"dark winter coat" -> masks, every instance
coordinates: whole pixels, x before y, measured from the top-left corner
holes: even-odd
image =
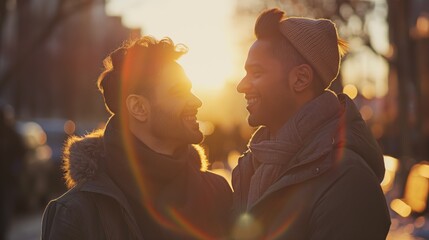
[[[390,219],[384,195],[379,185],[384,175],[383,156],[375,140],[367,128],[352,100],[344,95],[335,96],[332,92],[326,92],[303,107],[280,131],[278,137],[275,141],[268,140],[267,129],[261,128],[254,135],[249,145],[249,149],[240,159],[233,173],[234,209],[236,220],[233,236],[238,239],[296,239],[357,240],[386,239],[390,224]]]
[[[155,178],[142,177],[143,184],[153,185],[145,182],[149,179],[158,182],[154,183],[160,193],[157,198],[146,197],[142,198],[139,189],[131,187],[138,186],[137,179],[133,182],[123,182],[124,178],[131,181],[137,178],[129,169],[125,170],[123,166],[128,166],[126,161],[127,157],[116,153],[111,155],[111,150],[116,148],[109,144],[103,132],[99,131],[82,138],[75,138],[69,141],[65,149],[65,168],[67,184],[73,187],[61,197],[50,202],[45,211],[43,219],[42,239],[211,239],[220,238],[226,235],[226,225],[232,202],[231,189],[224,179],[212,173],[200,170],[201,166],[200,156],[196,149],[190,148],[187,162],[179,169],[182,173],[173,173],[173,177],[164,182]],[[119,171],[125,171],[118,182],[107,168],[106,159],[112,160]],[[125,189],[124,184],[128,184],[129,188]],[[153,152],[151,157],[157,155]],[[176,181],[182,185],[177,186]],[[164,204],[170,204],[167,208]]]

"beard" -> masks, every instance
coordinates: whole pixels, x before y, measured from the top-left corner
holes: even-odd
[[[203,139],[203,134],[199,129],[195,129],[189,126],[183,119],[180,115],[176,115],[170,112],[163,110],[162,107],[156,106],[153,109],[151,120],[151,131],[152,135],[159,139],[169,142],[175,142],[179,144],[179,145],[194,144],[200,143]]]

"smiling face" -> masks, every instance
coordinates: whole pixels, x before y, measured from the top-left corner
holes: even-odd
[[[246,75],[240,82],[237,87],[237,92],[244,93],[247,101],[247,109],[249,113],[248,121],[249,125],[254,127],[264,125],[270,128],[270,130],[276,131],[285,124],[288,119],[293,115],[296,110],[296,105],[295,94],[291,89],[289,82],[289,72],[283,64],[274,56],[269,42],[265,40],[257,40],[250,49],[248,55],[245,65]]]
[[[199,129],[196,115],[202,103],[191,91],[191,83],[185,74],[181,66],[175,62],[167,65],[161,73],[154,90],[152,96],[149,101],[151,110],[149,121],[151,134],[159,140],[178,146],[188,144],[198,143],[202,141],[203,135]]]

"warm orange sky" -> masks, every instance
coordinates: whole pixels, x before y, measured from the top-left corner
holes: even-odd
[[[143,30],[143,34],[148,34],[160,38],[167,36],[171,37],[175,43],[183,43],[189,47],[189,52],[180,59],[180,61],[192,82],[196,91],[213,90],[220,90],[226,81],[240,77],[242,66],[237,64],[236,58],[238,54],[236,49],[233,45],[235,36],[233,30],[232,17],[234,9],[234,1],[228,0],[205,1],[203,0],[185,0],[179,1],[175,0],[151,1],[127,0],[110,1],[107,7],[107,13],[115,15],[122,15],[124,24],[133,27],[139,27]]]
[[[149,34],[159,38],[169,36],[177,43],[184,43],[190,48],[189,52],[180,60],[193,84],[195,92],[199,94],[219,92],[227,81],[231,81],[236,84],[244,76],[243,64],[247,54],[243,49],[247,48],[245,39],[252,37],[252,28],[255,19],[248,22],[234,22],[235,4],[239,1],[229,0],[219,0],[215,1],[205,0],[112,0],[107,3],[106,11],[112,15],[122,15],[124,24],[130,27],[140,27],[144,34]],[[382,97],[388,92],[387,82],[388,66],[385,60],[373,53],[363,45],[359,38],[350,39],[351,50],[354,54],[349,56],[342,66],[343,85],[354,85],[359,91],[373,97]],[[385,7],[385,0],[372,0],[375,4],[377,10],[373,15],[368,15],[369,23],[366,27],[371,35],[371,40],[374,47],[379,53],[386,54],[389,50],[387,26],[384,15],[388,13]],[[359,19],[351,19],[348,24],[347,31],[354,31],[361,28],[361,23]]]
[[[247,56],[247,50],[252,42],[253,34],[253,26],[257,16],[242,17],[235,15],[237,2],[245,4],[237,0],[109,0],[106,9],[108,14],[122,16],[124,26],[141,28],[144,34],[152,35],[158,38],[169,36],[177,43],[187,44],[189,51],[180,61],[193,84],[193,91],[202,100],[203,105],[199,112],[199,118],[202,122],[209,121],[229,126],[234,123],[246,124],[246,113],[244,96],[236,92],[235,87],[244,75],[243,65]],[[362,42],[360,38],[349,39],[352,54],[348,55],[342,66],[341,71],[343,83],[347,90],[347,94],[356,96],[357,91],[367,97],[382,97],[388,92],[388,66],[386,61],[369,50]],[[370,33],[373,46],[380,54],[385,54],[389,51],[388,32],[386,20],[387,12],[385,0],[372,0],[377,10],[368,15],[369,23],[366,27]],[[352,18],[344,30],[349,32],[358,31],[363,26],[359,18]],[[246,0],[246,4],[257,4],[259,0]]]

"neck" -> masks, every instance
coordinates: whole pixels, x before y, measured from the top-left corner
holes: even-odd
[[[279,132],[280,127],[274,127],[270,126],[272,127],[267,126],[269,130],[269,139],[271,140],[275,140],[277,135],[278,130]]]
[[[176,153],[180,146],[164,139],[160,139],[152,135],[150,131],[148,129],[144,129],[138,128],[135,125],[131,124],[129,128],[132,134],[138,139],[151,149],[156,152],[162,154],[170,156],[174,156],[175,151]]]
[[[295,106],[294,110],[290,115],[284,116],[280,119],[279,119],[278,123],[274,123],[269,126],[267,124],[267,126],[269,130],[269,134],[270,140],[274,140],[277,138],[277,134],[280,129],[295,115],[299,112],[302,107],[312,100],[318,96],[313,95],[315,94],[308,93],[304,94],[303,94],[298,98],[296,98]]]

